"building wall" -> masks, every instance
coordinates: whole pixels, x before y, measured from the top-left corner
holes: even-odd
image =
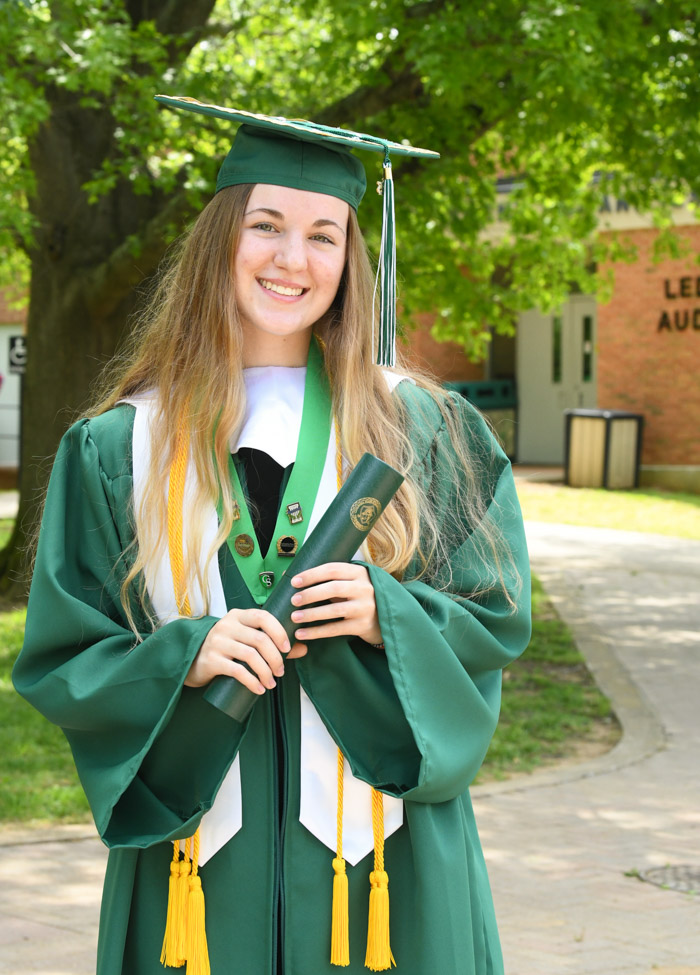
[[[598,405],[602,408],[627,410],[642,413],[645,418],[643,465],[700,465],[700,264],[695,260],[700,252],[700,226],[677,227],[676,233],[689,244],[689,255],[677,260],[665,259],[656,265],[652,259],[652,247],[657,231],[650,229],[629,230],[625,235],[637,246],[638,260],[633,264],[619,263],[602,268],[603,273],[612,269],[615,276],[614,295],[610,303],[598,305]]]
[[[461,346],[451,342],[437,342],[430,334],[430,329],[435,317],[429,313],[417,317],[417,326],[407,332],[403,339],[402,346],[411,363],[420,369],[426,370],[435,376],[442,382],[452,382],[481,380],[485,378],[485,363],[473,363],[466,356]]]
[[[24,325],[26,317],[26,308],[19,309],[10,307],[7,294],[0,289],[0,321],[4,324],[18,324],[23,327],[18,331],[24,331]]]
[[[21,336],[25,333],[26,307],[18,308],[11,307],[9,295],[0,289],[0,481],[0,489],[14,487],[17,468],[19,464],[20,442],[20,423],[21,377],[10,372],[9,353],[10,338]]]

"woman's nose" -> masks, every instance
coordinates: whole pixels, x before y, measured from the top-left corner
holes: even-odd
[[[306,243],[303,235],[291,233],[285,233],[280,236],[277,251],[275,257],[275,264],[288,270],[293,270],[297,271],[305,269],[307,264]]]

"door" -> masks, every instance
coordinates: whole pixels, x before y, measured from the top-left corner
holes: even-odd
[[[564,410],[571,408],[595,408],[597,404],[595,300],[591,296],[571,296],[560,312],[546,315],[536,311],[529,311],[521,315],[518,323],[516,341],[516,366],[518,389],[518,431],[517,460],[521,463],[564,464]]]

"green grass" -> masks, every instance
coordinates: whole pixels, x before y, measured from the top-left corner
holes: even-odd
[[[88,807],[77,777],[69,747],[60,729],[49,723],[17,694],[11,684],[10,675],[12,665],[22,644],[25,615],[24,609],[0,613],[0,822],[70,822],[83,821],[88,818]]]
[[[493,779],[500,779],[574,756],[582,758],[591,750],[597,753],[611,747],[618,735],[617,726],[608,701],[597,688],[572,640],[569,630],[556,614],[536,577],[533,581],[533,636],[527,651],[504,672],[501,719],[477,782]]]
[[[14,519],[0,519],[0,549],[6,545],[9,540],[14,524]]]
[[[560,485],[518,479],[517,488],[524,516],[528,520],[551,522],[661,534],[700,540],[700,495],[651,489],[640,489],[633,491],[611,491],[603,489],[573,488]]]

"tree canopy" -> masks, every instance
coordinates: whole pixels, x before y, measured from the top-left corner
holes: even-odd
[[[0,16],[0,78],[4,109],[0,132],[5,149],[2,164],[3,263],[16,273],[18,255],[42,241],[48,230],[30,199],[42,189],[42,169],[65,165],[62,153],[82,154],[85,140],[98,142],[86,156],[80,191],[95,212],[125,207],[129,197],[154,196],[147,219],[115,221],[113,253],[90,269],[95,290],[119,292],[154,235],[168,238],[210,195],[213,176],[232,135],[225,126],[160,110],[151,99],[156,91],[185,94],[256,111],[300,116],[373,130],[440,150],[441,163],[396,165],[403,298],[407,315],[419,309],[438,312],[438,331],[478,350],[484,327],[510,323],[519,309],[560,301],[573,281],[591,287],[589,245],[602,195],[611,192],[642,211],[654,210],[660,218],[697,188],[700,170],[698,8],[692,0],[640,0],[626,3],[513,0],[450,2],[446,0],[305,0],[187,0],[28,0],[4,5]],[[65,108],[78,112],[86,127],[75,130],[72,144],[49,145],[40,134]],[[510,227],[497,241],[485,234],[496,213],[498,176],[520,176],[500,208]],[[366,204],[362,221],[376,242],[377,208]]]
[[[400,295],[405,321],[420,311],[435,311],[437,337],[457,340],[473,355],[483,354],[490,329],[510,331],[520,309],[555,306],[575,287],[594,291],[596,260],[625,250],[611,235],[594,239],[602,196],[612,194],[665,224],[672,208],[700,190],[700,70],[697,0],[585,0],[254,0],[11,0],[0,5],[0,270],[7,284],[28,280],[30,298],[24,438],[26,460],[52,453],[64,421],[57,413],[83,403],[90,379],[121,338],[141,280],[154,273],[167,245],[210,196],[217,167],[232,138],[224,123],[161,109],[151,97],[160,92],[372,131],[440,151],[439,162],[395,161]],[[371,245],[377,249],[380,208],[370,194],[359,215]],[[499,234],[489,232],[498,213],[503,223]],[[376,164],[366,157],[370,187]]]

